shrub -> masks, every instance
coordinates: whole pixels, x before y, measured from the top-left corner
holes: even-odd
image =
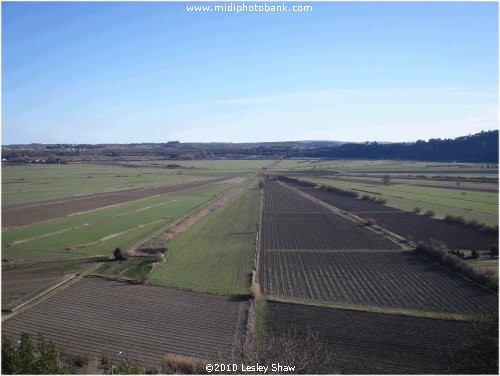
[[[414,213],[419,213],[423,210],[419,207],[415,207],[413,210]]]
[[[477,228],[478,228],[478,229],[482,227],[482,224],[476,220],[474,219],[470,219],[472,220],[467,221],[466,225],[470,227]]]
[[[471,257],[475,259],[479,258],[480,256],[479,252],[477,250],[473,249],[471,253]]]
[[[434,260],[439,262],[456,271],[461,273],[470,278],[495,290],[498,290],[498,280],[493,269],[475,268],[462,259],[463,252],[460,252],[460,258],[452,254],[448,253],[448,249],[444,243],[432,239],[426,242],[419,242],[415,251]]]
[[[362,219],[362,224],[365,226],[372,226],[376,224],[376,221],[374,219],[370,218],[365,218],[367,219]]]
[[[431,210],[427,210],[423,215],[427,217],[432,217],[436,214]]]
[[[114,256],[115,260],[120,261],[125,261],[127,259],[127,255],[123,252],[122,252],[120,248],[116,248],[114,251]]]
[[[253,282],[249,290],[250,294],[253,299],[257,299],[260,297],[261,293],[261,291],[260,284],[256,282]]]
[[[464,225],[466,222],[465,218],[461,216],[446,215],[443,220],[446,222],[462,225]]]
[[[471,219],[467,221],[466,221],[464,217],[451,215],[447,214],[443,220],[446,222],[462,225],[480,230],[486,232],[498,233],[498,226],[492,227],[480,222],[475,219]]]
[[[370,196],[365,194],[366,195],[361,196],[360,200],[370,201],[379,204],[384,204],[388,201],[386,199],[379,197]]]
[[[75,368],[69,365],[65,365],[60,362],[58,353],[54,344],[50,341],[46,341],[40,333],[38,336],[38,341],[36,345],[32,343],[30,335],[26,333],[22,333],[17,347],[13,342],[11,337],[2,332],[2,374],[64,374],[75,373]]]
[[[113,374],[119,374],[128,375],[133,374],[135,375],[140,374],[144,374],[146,370],[142,368],[127,358],[126,357],[119,365],[113,369]]]

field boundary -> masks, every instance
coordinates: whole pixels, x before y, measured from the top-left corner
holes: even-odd
[[[130,246],[125,250],[134,253],[135,253],[142,248],[148,248],[148,243],[153,243],[164,234],[173,234],[170,238],[165,241],[165,244],[180,234],[189,230],[194,225],[203,219],[209,214],[219,208],[227,204],[238,196],[244,189],[244,185],[255,176],[250,176],[240,183],[228,188],[223,191],[219,195],[208,202],[200,205],[194,208],[173,223],[150,234],[140,239]],[[171,230],[178,226],[183,227],[183,222],[185,222],[186,228],[178,232]],[[207,212],[201,215],[203,210],[207,210]],[[190,224],[189,218],[193,219]],[[214,206],[210,208],[211,205],[215,205]],[[217,205],[219,201],[220,205]]]
[[[411,252],[411,249],[378,249],[374,250],[366,249],[266,249],[265,253],[266,252],[285,253],[287,252],[292,253],[296,252],[307,253],[351,253],[358,252],[375,253],[373,252],[380,253],[392,253]]]
[[[91,256],[93,257],[79,258],[72,258],[60,260],[50,260],[30,262],[22,262],[2,263],[2,270],[7,270],[22,269],[40,266],[47,266],[64,264],[81,263],[87,263],[100,262],[108,260],[110,256]]]
[[[272,295],[265,295],[266,301],[307,306],[312,306],[344,310],[355,312],[364,312],[375,313],[399,316],[426,318],[445,320],[462,321],[469,321],[475,316],[471,315],[459,314],[436,312],[428,311],[411,310],[395,308],[368,306],[359,306],[334,302],[309,300],[298,298],[288,298]]]
[[[86,276],[94,271],[101,263],[95,263],[79,273],[74,274],[54,285],[43,291],[26,301],[22,303],[17,306],[10,309],[6,315],[2,316],[2,323],[14,317],[18,314],[31,308],[35,306],[67,287],[75,283]]]
[[[261,239],[260,235],[262,227],[262,219],[264,200],[264,189],[261,189],[260,209],[259,216],[259,226],[256,237],[256,251],[254,265],[254,270],[252,274],[252,284],[254,283],[258,283],[259,279],[260,251],[261,253]]]

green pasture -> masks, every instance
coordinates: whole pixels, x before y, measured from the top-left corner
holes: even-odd
[[[204,169],[215,170],[234,171],[238,172],[245,171],[258,171],[276,161],[272,160],[267,160],[258,159],[254,160],[184,160],[162,161],[155,161],[160,165],[175,164],[187,169]]]
[[[400,184],[413,186],[432,185],[441,188],[445,188],[458,189],[462,188],[479,189],[490,189],[498,190],[498,182],[493,182],[459,181],[457,186],[457,181],[453,180],[448,180],[445,178],[442,179],[406,178],[391,176],[390,184]],[[342,175],[337,178],[331,178],[341,180],[346,179],[358,182],[368,181],[372,182],[376,185],[382,183],[382,174],[374,176],[371,173],[370,176],[348,175]]]
[[[323,184],[334,186],[344,189],[349,189],[357,192],[361,195],[365,194],[383,198],[387,200],[387,205],[405,210],[411,211],[416,207],[421,208],[423,212],[430,210],[435,212],[436,217],[442,218],[448,214],[452,215],[461,216],[467,219],[475,219],[483,223],[490,225],[494,225],[498,224],[498,193],[464,191],[453,189],[424,187],[399,184],[391,184],[387,186],[362,183],[340,181],[332,179],[330,180],[313,178],[308,180]]]
[[[260,190],[252,187],[246,190],[239,196],[228,204],[214,211],[188,231],[172,239],[167,245],[169,253],[166,261],[151,274],[149,280],[154,283],[195,290],[226,294],[242,294],[247,293],[250,286],[255,250],[255,241],[260,209]]]
[[[487,164],[471,163],[422,162],[412,161],[372,160],[356,160],[343,159],[331,160],[309,159],[297,160],[281,160],[272,170],[315,170],[330,170],[348,173],[352,173],[356,172],[363,173],[395,173],[406,174],[410,173],[415,174],[453,174],[462,176],[464,174],[475,176],[491,176],[498,175],[498,169],[487,168]],[[468,172],[472,170],[474,173]]]
[[[80,214],[61,219],[35,224],[25,227],[4,232],[2,246],[3,258],[28,261],[68,258],[86,257],[90,255],[110,255],[116,247],[125,248],[131,243],[172,224],[190,212],[203,205],[228,188],[228,184],[215,184],[210,186],[189,189],[184,195],[165,195],[139,200],[124,204]]]
[[[36,201],[40,200],[109,191],[113,190],[149,186],[176,184],[203,179],[207,179],[211,177],[196,176],[181,174],[166,169],[144,168],[130,168],[118,166],[85,164],[50,165],[34,164],[15,166],[2,166],[2,205],[9,205],[18,203]]]

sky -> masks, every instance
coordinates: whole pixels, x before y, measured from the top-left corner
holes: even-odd
[[[188,12],[187,7],[197,3],[14,3],[2,2],[2,144],[43,143],[115,143],[180,141],[185,142],[248,142],[310,140],[363,141],[413,141],[432,138],[450,138],[498,128],[498,4],[494,2],[472,3],[286,3],[292,5],[312,5],[312,12]],[[203,5],[231,4],[222,2]]]

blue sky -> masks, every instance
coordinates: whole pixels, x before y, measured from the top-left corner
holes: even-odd
[[[312,3],[313,12],[253,13],[188,12],[184,3],[3,3],[2,9],[2,143],[110,143],[184,141],[206,142],[215,141],[243,142],[288,140],[399,141],[458,136],[498,127],[498,3]]]

